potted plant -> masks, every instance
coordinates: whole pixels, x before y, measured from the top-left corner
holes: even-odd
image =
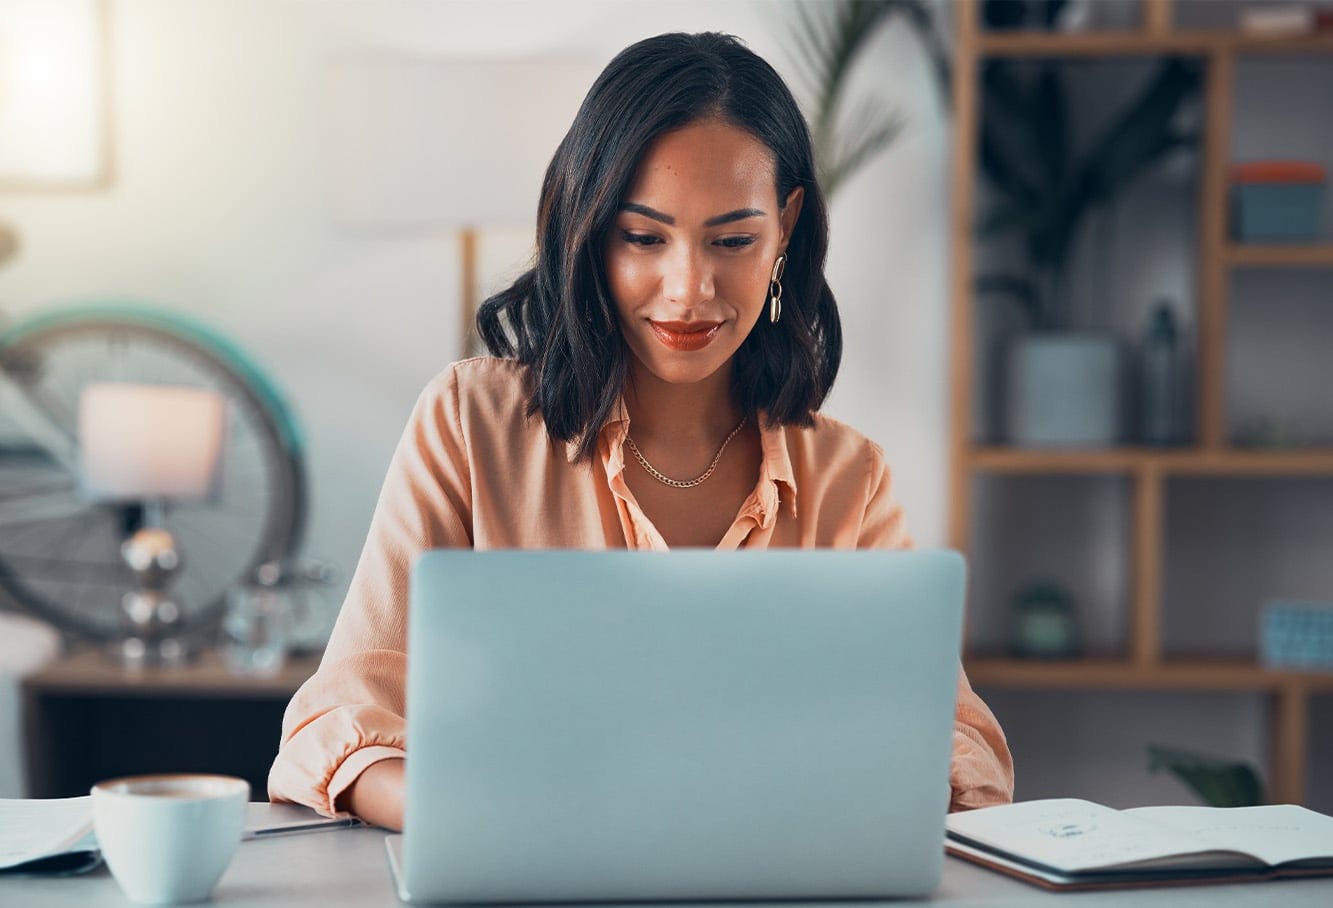
[[[1112,335],[1074,330],[1069,313],[1068,270],[1075,240],[1088,213],[1109,202],[1167,153],[1197,144],[1197,131],[1177,126],[1183,106],[1197,95],[1201,76],[1199,65],[1178,59],[1161,62],[1141,92],[1105,128],[1080,155],[1074,152],[1069,133],[1070,111],[1060,64],[991,60],[982,68],[981,166],[998,199],[976,226],[980,237],[1017,236],[1026,268],[979,275],[974,286],[978,295],[1004,298],[1018,305],[1027,328],[1002,349],[1003,435],[1008,443],[1030,447],[1111,446],[1123,440],[1123,357],[1119,340]]]

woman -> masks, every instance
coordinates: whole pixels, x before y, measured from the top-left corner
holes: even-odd
[[[408,571],[416,555],[429,548],[874,547],[910,546],[880,448],[849,428],[817,413],[839,368],[841,333],[835,302],[823,275],[828,226],[806,125],[787,87],[771,67],[729,36],[669,34],[641,41],[619,54],[595,82],[547,170],[540,200],[535,267],[481,308],[477,325],[494,357],[454,363],[423,391],[393,459],[361,559],[319,671],[296,694],[285,715],[282,746],[269,779],[272,799],[303,802],[326,814],[351,812],[374,824],[400,829],[403,805],[405,640]],[[1003,733],[960,671],[951,781],[953,810],[1004,802],[1012,797],[1012,765]]]

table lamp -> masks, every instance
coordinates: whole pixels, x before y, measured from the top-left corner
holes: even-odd
[[[123,506],[126,537],[120,551],[137,584],[122,597],[126,635],[113,646],[113,653],[130,666],[183,664],[190,657],[181,606],[167,592],[182,563],[182,555],[165,524],[166,509],[173,503],[208,500],[218,477],[225,423],[226,399],[217,392],[199,388],[121,383],[91,383],[82,390],[79,403],[78,428],[82,492],[89,500]]]

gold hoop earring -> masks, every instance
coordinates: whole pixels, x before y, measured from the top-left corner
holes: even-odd
[[[769,291],[770,317],[770,324],[777,324],[781,316],[781,307],[782,287],[781,280],[785,267],[786,255],[782,254],[776,260],[771,274]]]

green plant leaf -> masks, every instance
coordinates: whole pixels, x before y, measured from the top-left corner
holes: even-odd
[[[928,56],[942,102],[946,110],[951,109],[953,103],[951,57],[936,23],[934,9],[938,5],[918,0],[906,0],[901,6],[901,11],[916,33],[918,39]]]
[[[997,189],[1034,202],[1039,195],[1048,194],[1056,183],[1049,170],[1043,163],[1042,112],[1036,109],[1037,99],[1020,78],[1017,68],[1003,61],[993,61],[983,68],[982,77],[985,99],[981,129],[983,167]]]
[[[866,100],[858,109],[852,120],[858,124],[851,133],[842,137],[840,148],[833,156],[827,170],[821,174],[821,184],[830,195],[868,159],[890,143],[902,129],[903,121],[901,117],[879,111],[873,101]]]
[[[1041,14],[1043,23],[1048,30],[1054,28],[1061,11],[1067,4],[1067,0],[1046,0],[1042,5]]]
[[[1031,327],[1036,328],[1042,327],[1043,320],[1040,293],[1036,285],[1029,277],[1015,274],[998,273],[977,276],[974,280],[974,292],[979,296],[996,296],[1005,299],[1018,306]]]
[[[1066,176],[1069,147],[1066,99],[1061,79],[1053,66],[1047,65],[1038,74],[1033,94],[1035,111],[1033,137],[1049,186],[1055,189],[1062,184]]]
[[[948,57],[935,24],[933,6],[923,0],[838,0],[825,3],[795,5],[796,19],[785,42],[795,66],[798,81],[812,101],[808,114],[817,163],[826,195],[830,196],[849,175],[892,142],[902,128],[902,117],[884,110],[882,102],[862,102],[848,119],[840,116],[852,68],[877,31],[895,17],[902,17],[914,29],[930,57],[936,80],[947,105],[951,78]]]
[[[989,238],[1013,230],[1026,230],[1037,216],[1031,206],[1007,200],[994,206],[975,223],[974,230],[980,237]]]
[[[1091,201],[1102,201],[1117,194],[1169,148],[1179,147],[1169,139],[1175,135],[1173,121],[1182,103],[1199,91],[1200,76],[1197,66],[1178,60],[1165,62],[1135,103],[1107,127],[1086,161],[1083,178]]]
[[[980,162],[984,173],[994,188],[1014,201],[1031,206],[1037,205],[1046,193],[1038,180],[1029,174],[1025,155],[1022,149],[1023,143],[992,120],[988,119],[980,126]]]
[[[1103,130],[1081,158],[1075,158],[1069,134],[1068,101],[1058,64],[1021,64],[997,60],[984,64],[981,75],[983,96],[978,158],[982,170],[1003,199],[978,222],[977,231],[987,237],[1007,230],[1020,233],[1037,286],[1058,287],[1088,210],[1113,198],[1155,162],[1176,149],[1198,143],[1196,134],[1182,134],[1174,124],[1182,105],[1198,93],[1201,78],[1198,64],[1177,60],[1164,64],[1126,107]],[[1037,321],[1055,327],[1059,322],[1059,290],[1047,288],[1046,308],[1037,307]]]
[[[1167,771],[1174,775],[1211,807],[1256,806],[1267,802],[1264,786],[1257,773],[1250,764],[1181,749],[1148,745],[1149,772]]]

